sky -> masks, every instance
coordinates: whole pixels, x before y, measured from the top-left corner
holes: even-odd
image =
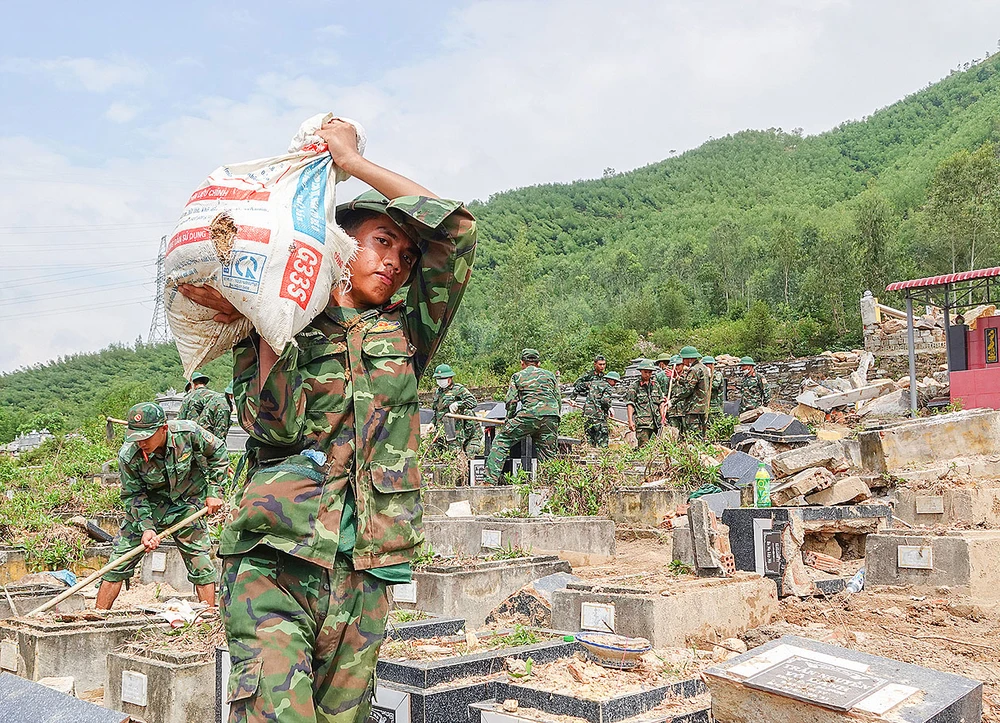
[[[1000,35],[1000,3],[975,0],[684,0],[514,0],[351,3],[328,0],[153,3],[51,0],[46,3],[4,3],[5,37],[0,56],[0,373],[146,336],[152,317],[158,240],[170,232],[189,194],[222,163],[281,155],[303,119],[326,110],[361,121],[367,129],[369,159],[414,178],[444,197],[473,200],[516,187],[599,177],[607,166],[622,171],[652,163],[717,137],[749,128],[802,128],[809,135],[870,114],[943,77],[961,64],[996,52]],[[364,188],[350,180],[337,193],[347,198]]]

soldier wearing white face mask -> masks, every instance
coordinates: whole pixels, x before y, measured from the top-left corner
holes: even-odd
[[[434,414],[433,422],[435,427],[434,445],[440,449],[461,450],[471,457],[479,453],[481,449],[481,432],[479,424],[466,420],[453,420],[455,428],[455,440],[448,440],[444,431],[445,413],[468,415],[472,415],[478,401],[467,388],[454,380],[455,374],[450,365],[442,364],[437,366],[433,375],[437,385],[432,405]]]

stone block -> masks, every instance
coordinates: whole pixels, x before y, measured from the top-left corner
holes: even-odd
[[[627,525],[657,527],[665,517],[674,514],[678,505],[686,504],[689,490],[666,487],[642,488],[637,487],[621,488],[608,494],[608,515],[614,522]]]
[[[903,421],[861,433],[859,439],[865,468],[877,473],[894,472],[923,465],[949,461],[957,455],[992,455],[1000,453],[1000,412],[993,410],[968,410],[946,414],[936,415],[930,418]]]
[[[932,526],[1000,529],[1000,487],[979,487],[941,490],[939,494],[929,494],[923,490],[913,490],[902,488],[895,491],[896,503],[894,510],[894,515],[909,524],[917,526]]]
[[[20,723],[131,723],[132,719],[126,715],[75,698],[35,682],[7,673],[0,672],[0,720]]]
[[[824,467],[814,467],[799,472],[788,480],[776,486],[771,489],[771,501],[773,505],[780,507],[785,505],[792,500],[798,497],[808,495],[820,490],[824,490],[832,486],[835,481],[834,475]]]
[[[114,652],[108,655],[104,703],[106,707],[124,712],[147,723],[188,723],[192,721],[208,721],[214,718],[215,704],[215,664],[211,651],[177,653],[166,650],[152,650],[133,645],[120,652]]]
[[[526,501],[522,497],[517,486],[496,486],[494,487],[456,487],[450,488],[426,487],[421,490],[421,499],[426,515],[444,515],[452,503],[468,501],[473,515],[492,515],[505,510],[526,510]]]
[[[871,497],[870,489],[860,477],[850,476],[835,481],[833,485],[807,495],[806,500],[808,504],[826,506],[861,502]]]
[[[712,695],[712,718],[718,723],[760,723],[764,721],[782,721],[786,723],[848,723],[852,721],[892,721],[896,723],[978,723],[982,718],[982,684],[978,681],[793,636],[785,636],[707,670],[703,676]]]
[[[840,443],[835,441],[829,442],[816,442],[807,446],[789,450],[778,455],[772,460],[772,467],[777,477],[786,477],[814,467],[826,467],[832,471],[837,472],[846,470],[849,466],[849,462]]]

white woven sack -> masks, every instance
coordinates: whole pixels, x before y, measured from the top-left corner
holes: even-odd
[[[191,197],[167,244],[165,308],[187,378],[199,367],[226,352],[253,327],[279,354],[288,342],[327,306],[332,285],[340,282],[347,273],[346,266],[356,250],[356,242],[335,223],[335,184],[350,176],[334,164],[324,141],[314,134],[333,114],[316,115],[303,123],[284,156],[226,165],[216,169]],[[189,301],[176,288],[182,283],[215,287],[246,319],[226,325],[213,320],[215,311]],[[360,124],[349,120],[357,130],[359,152],[363,153],[367,138]]]

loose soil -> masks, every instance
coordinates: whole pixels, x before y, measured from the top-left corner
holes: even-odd
[[[556,640],[557,636],[546,632],[521,628],[514,631],[482,631],[465,635],[409,640],[390,640],[383,643],[379,657],[384,660],[400,661],[404,660],[423,661],[437,660],[507,648],[518,647]]]

